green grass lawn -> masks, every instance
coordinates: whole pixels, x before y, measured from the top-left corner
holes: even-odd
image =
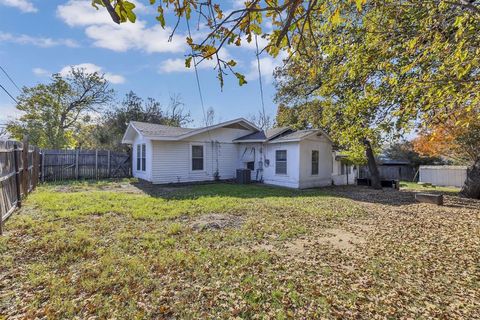
[[[480,308],[478,266],[480,247],[479,212],[471,209],[445,208],[441,211],[424,204],[408,203],[411,194],[393,191],[374,192],[362,187],[360,197],[351,197],[357,190],[353,187],[320,189],[300,191],[257,185],[210,184],[185,187],[151,187],[124,180],[117,182],[108,181],[41,185],[24,203],[24,207],[6,222],[6,235],[0,238],[0,313],[3,317],[64,319],[96,317],[102,319],[215,318],[274,319],[297,318],[379,318],[474,316]],[[238,225],[217,229],[197,228],[195,223],[214,214],[236,221]],[[400,195],[406,202],[401,206],[368,200],[378,198],[390,199]]]
[[[460,192],[460,188],[454,187],[447,187],[435,186],[431,185],[419,184],[415,182],[411,182],[401,181],[400,186],[402,189],[406,190],[424,192],[442,192],[452,194],[457,194]]]

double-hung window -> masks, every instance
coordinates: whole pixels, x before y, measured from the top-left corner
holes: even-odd
[[[311,166],[311,175],[318,175],[319,171],[319,151],[317,150],[312,150]]]
[[[191,148],[191,165],[192,171],[203,171],[204,169],[204,146],[202,145],[192,145]]]
[[[276,154],[275,161],[276,159],[275,169],[275,173],[278,174],[287,174],[287,150],[276,150]]]
[[[136,157],[136,165],[137,171],[146,171],[146,144],[137,144]]]

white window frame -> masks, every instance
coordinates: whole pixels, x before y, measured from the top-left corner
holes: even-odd
[[[275,175],[286,176],[288,173],[288,153],[287,149],[278,149],[276,150],[275,151]],[[285,162],[285,172],[283,173],[278,173],[277,170],[278,166],[277,165],[278,162]],[[277,158],[277,152],[279,152],[280,151],[284,151],[285,153],[285,160],[282,160],[278,161]]]
[[[189,148],[189,159],[190,165],[189,163],[190,172],[192,173],[196,173],[205,172],[206,170],[206,147],[204,143],[190,143]],[[193,154],[192,150],[194,146],[201,146],[203,149],[203,169],[201,170],[194,170],[193,167]]]
[[[312,176],[318,176],[319,174],[319,161],[320,163],[319,154],[319,150],[312,150],[311,153],[311,170],[310,172]],[[316,169],[316,173],[313,173],[314,165],[313,159],[313,155],[316,151],[317,156]]]
[[[137,172],[146,172],[146,144],[144,143],[140,143],[136,145],[136,165],[135,167]]]

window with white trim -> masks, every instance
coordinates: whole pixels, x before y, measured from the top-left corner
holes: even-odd
[[[136,157],[136,167],[137,171],[146,171],[146,144],[137,144]]]
[[[203,171],[204,169],[204,146],[202,145],[192,145],[191,148],[191,165],[192,171]]]
[[[275,173],[278,174],[287,174],[287,150],[276,150],[275,163]]]
[[[319,151],[317,150],[312,150],[311,166],[311,175],[318,175],[319,171]]]

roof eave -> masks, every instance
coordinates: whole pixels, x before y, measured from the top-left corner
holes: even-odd
[[[136,133],[141,135],[141,132],[130,122],[127,127],[123,136],[122,137],[121,143],[124,144],[133,144],[133,139],[128,139],[127,136],[128,132],[129,134],[129,129],[132,129],[137,132]]]
[[[189,137],[192,136],[220,128],[221,128],[228,125],[240,122],[244,122],[249,126],[251,127],[251,130],[261,131],[258,127],[247,120],[243,118],[239,118],[233,120],[227,121],[213,126],[201,128],[192,131],[181,135],[179,135],[177,140],[181,140]]]
[[[256,139],[254,140],[233,140],[233,143],[262,143],[268,141],[264,139]]]
[[[295,142],[299,142],[302,140],[300,139],[290,139],[286,140],[276,140],[268,141],[268,143],[273,143],[271,144],[278,143],[286,143]]]

